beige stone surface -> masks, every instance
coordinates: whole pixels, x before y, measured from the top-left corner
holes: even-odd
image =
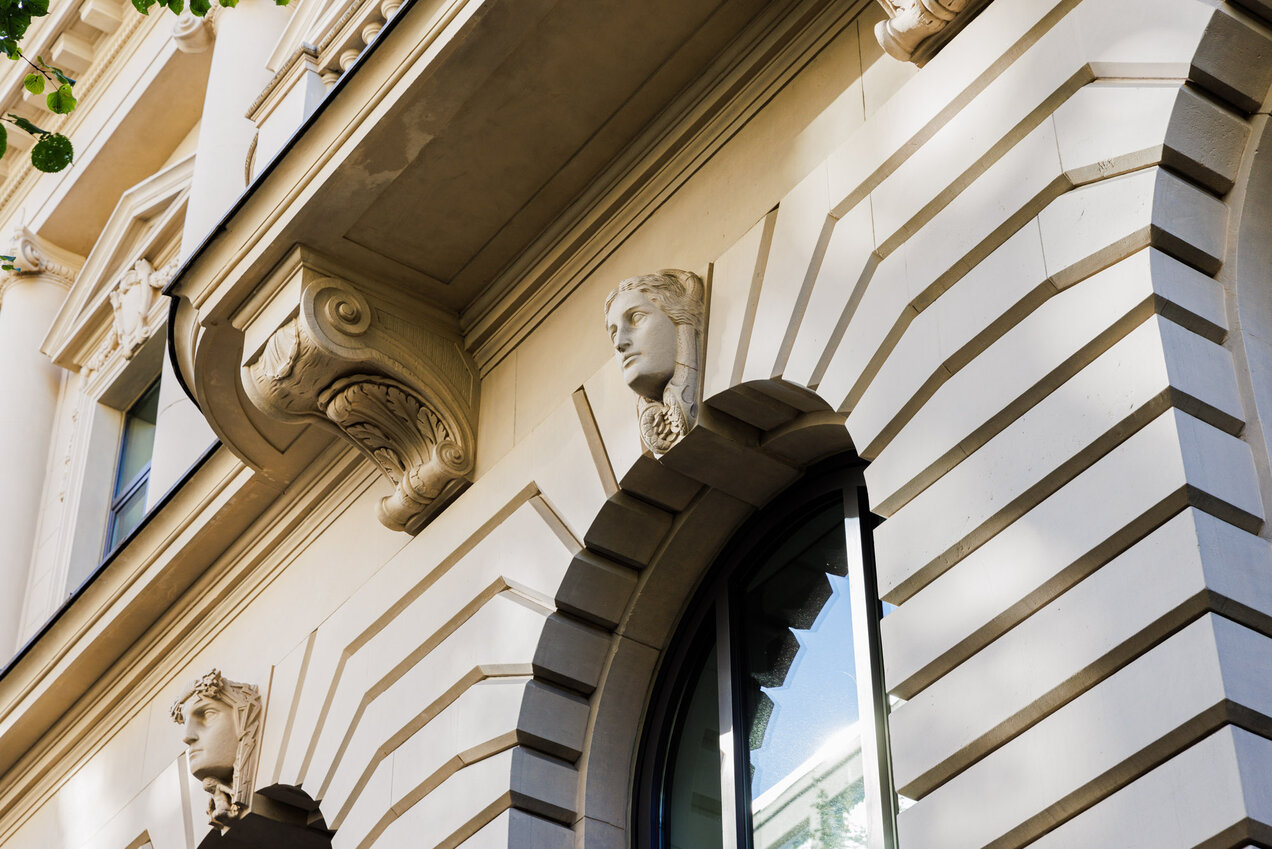
[[[1214,365],[1215,371],[1204,376],[1194,373],[1173,374],[1162,356],[1163,345],[1154,321],[1115,345],[974,452],[890,517],[875,533],[880,594],[901,601],[979,545],[1160,412],[1177,380],[1197,379],[1178,385],[1182,392],[1223,410],[1232,378],[1230,364],[1225,375],[1222,355]],[[1246,511],[1261,515],[1255,495],[1242,501]]]
[[[709,398],[737,383],[744,361],[738,362],[739,353],[750,340],[754,323],[756,305],[778,214],[774,211],[764,216],[713,263],[712,268],[704,365],[704,398]]]
[[[1206,608],[1242,616],[1243,621],[1263,627],[1272,615],[1272,586],[1261,578],[1272,558],[1267,543],[1191,507],[1176,516],[891,713],[893,769],[900,793],[919,798],[984,754],[1043,717]]]
[[[1264,784],[1256,780],[1252,786],[1248,781],[1266,771],[1272,759],[1272,749],[1265,738],[1235,726],[1224,727],[1047,834],[1033,844],[1041,849],[1078,846],[1106,840],[1130,849],[1181,849],[1202,845],[1209,840],[1263,829],[1272,816]]]
[[[815,386],[820,382],[829,348],[838,342],[854,301],[860,297],[877,258],[874,252],[874,227],[870,202],[863,201],[835,222],[815,277],[805,311],[793,318],[798,327],[789,357],[782,371],[784,380],[803,386]]]
[[[1246,445],[1177,411],[1168,411],[1126,440],[889,614],[880,624],[889,689],[908,698],[957,663],[962,662],[1193,499],[1230,521],[1238,517],[1227,505],[1243,503],[1253,506],[1257,499],[1251,470],[1241,471],[1249,456]]]
[[[1063,807],[1090,804],[1188,743],[1218,729],[1230,719],[1229,705],[1266,714],[1269,708],[1250,676],[1272,673],[1272,640],[1223,618],[1208,615],[1186,627],[919,801],[898,817],[900,840],[916,842],[955,841],[960,845],[983,845],[1002,835],[1021,843],[1041,834]],[[1052,767],[1043,774],[1034,773],[1028,782],[1020,782],[1021,769],[1042,759]],[[998,803],[988,809],[972,802],[991,793]],[[1079,749],[1073,741],[1086,740]]]
[[[922,69],[884,57],[870,30],[883,14],[873,3],[851,23],[845,7],[797,3],[799,55],[786,70],[734,80],[716,118],[688,99],[658,120],[694,127],[679,150],[635,148],[554,225],[554,248],[481,285],[550,278],[551,298],[519,289],[507,337],[474,312],[457,315],[484,353],[474,482],[414,539],[367,521],[388,486],[352,457],[324,456],[339,484],[303,478],[259,500],[267,525],[312,491],[315,499],[285,533],[245,532],[192,590],[178,592],[121,664],[81,681],[110,708],[73,706],[14,781],[0,780],[0,844],[172,849],[198,845],[203,797],[162,713],[190,671],[214,664],[270,685],[260,774],[320,796],[338,846],[530,846],[595,849],[634,845],[631,775],[651,683],[686,606],[731,534],[821,455],[855,445],[871,465],[881,579],[899,605],[882,622],[884,661],[893,693],[909,699],[892,717],[897,775],[919,803],[902,814],[902,846],[1177,846],[1262,843],[1232,829],[1272,812],[1256,795],[1268,757],[1260,738],[1222,725],[1224,698],[1265,713],[1266,638],[1234,628],[1272,628],[1257,467],[1267,461],[1245,441],[1257,410],[1234,379],[1233,335],[1244,331],[1213,272],[1228,273],[1228,193],[1240,187],[1248,124],[1234,109],[1259,95],[1263,29],[1229,7],[1192,0],[997,0]],[[664,266],[695,270],[711,282],[704,364],[707,425],[663,461],[641,451],[631,395],[597,330],[603,295],[625,276]],[[215,56],[222,78],[264,77],[247,91],[208,93],[196,180],[184,226],[186,256],[239,190],[249,122],[239,117],[270,75],[236,46]],[[278,61],[321,25],[316,7],[222,17],[218,46],[243,28]],[[28,633],[62,597],[57,534],[43,528],[26,595]],[[383,29],[378,62],[420,72],[407,47],[446,52],[445,38],[505,9],[483,2],[410,45]],[[199,440],[192,409],[167,394],[155,481],[170,479]],[[73,486],[86,486],[88,458],[111,449],[101,418],[74,451]],[[754,4],[768,19],[736,47],[774,37],[787,9]],[[160,524],[177,559],[196,530]],[[70,490],[75,509],[100,514],[101,492]],[[267,198],[281,228],[291,202],[280,193]],[[262,254],[242,255],[227,278],[249,273]],[[37,206],[67,194],[40,187]],[[39,460],[55,474],[62,447]]]
[[[998,429],[1031,407],[1122,334],[1140,335],[1135,326],[1156,303],[1145,262],[1116,265],[1050,299],[949,379],[933,395],[870,466],[868,479],[875,511],[888,516],[909,498],[987,441]],[[1223,349],[1167,320],[1150,317],[1148,334],[1157,336],[1157,342],[1144,342],[1143,359],[1154,357],[1153,346],[1161,348],[1165,370],[1181,391],[1206,386],[1211,420],[1233,433],[1240,429],[1242,413],[1230,357]]]
[[[755,317],[741,377],[743,381],[768,379],[782,373],[795,340],[795,332],[808,304],[812,288],[836,222],[829,216],[830,204],[825,166],[818,166],[778,203],[777,215],[760,285]]]

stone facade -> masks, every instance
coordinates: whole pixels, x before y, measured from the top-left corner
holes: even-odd
[[[75,168],[38,179],[5,156],[0,220],[31,258],[0,283],[0,462],[8,484],[0,511],[0,694],[0,848],[185,849],[217,845],[615,849],[650,845],[635,806],[642,738],[657,675],[677,650],[675,628],[730,537],[820,460],[853,451],[866,462],[881,620],[892,774],[902,798],[893,849],[1247,847],[1272,842],[1272,554],[1264,507],[1272,493],[1272,156],[1268,155],[1272,6],[1264,0],[910,0],[904,3],[517,0],[242,3],[202,24],[88,0],[55,8],[28,37],[81,68],[82,106],[60,127],[78,142]],[[210,668],[259,688],[251,770],[234,771],[219,818],[169,711]],[[132,402],[160,380],[145,520],[103,555],[122,427]],[[683,312],[633,283],[667,273],[701,305]],[[125,143],[142,126],[156,137],[143,153]],[[235,830],[234,804],[265,831]]]

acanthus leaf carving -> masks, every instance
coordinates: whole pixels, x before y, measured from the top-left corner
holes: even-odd
[[[383,499],[378,511],[381,522],[391,529],[415,533],[470,481],[474,467],[477,402],[477,371],[454,328],[424,307],[412,310],[399,293],[385,287],[354,283],[312,269],[295,310],[266,336],[243,366],[243,381],[247,396],[257,408],[282,421],[314,421],[333,428],[370,458],[393,485],[394,492]],[[310,253],[301,250],[299,263],[303,272]]]
[[[439,414],[407,387],[397,381],[360,375],[339,380],[319,398],[329,418],[371,457],[395,486],[394,494],[381,500],[378,517],[387,527],[412,533],[418,530],[432,508],[458,492],[473,469],[473,458],[454,438]]]
[[[63,253],[42,240],[33,232],[23,225],[17,225],[11,233],[6,249],[0,253],[13,257],[13,270],[4,272],[0,277],[0,301],[9,284],[24,277],[36,275],[69,289],[73,284],[78,269],[63,257]]]

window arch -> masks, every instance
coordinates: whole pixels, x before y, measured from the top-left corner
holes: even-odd
[[[638,849],[891,849],[895,844],[895,796],[891,784],[878,630],[883,610],[876,593],[870,530],[874,522],[868,510],[860,461],[853,454],[821,464],[744,526],[725,550],[681,622],[661,670],[646,725],[637,782]]]

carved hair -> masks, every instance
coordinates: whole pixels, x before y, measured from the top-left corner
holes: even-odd
[[[654,452],[664,453],[680,440],[696,422],[698,414],[699,376],[699,356],[704,309],[704,286],[700,277],[694,273],[675,269],[664,269],[655,274],[640,275],[623,280],[604,302],[604,314],[607,320],[611,304],[620,292],[636,291],[645,296],[671,319],[677,329],[677,346],[674,370],[659,399],[638,396],[638,413],[642,438]]]
[[[209,816],[212,822],[224,829],[230,820],[242,816],[249,809],[252,793],[252,783],[259,754],[259,742],[262,714],[261,700],[257,686],[225,680],[219,670],[214,669],[190,685],[171,707],[170,714],[175,723],[184,724],[183,706],[193,698],[197,697],[220,702],[230,708],[238,740],[233,771],[232,783],[228,788],[213,779],[205,780],[204,785],[212,797],[209,802]]]

